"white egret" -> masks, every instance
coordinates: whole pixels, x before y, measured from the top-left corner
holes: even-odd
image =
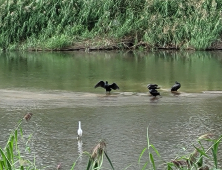
[[[82,136],[83,130],[82,132],[81,125],[81,121],[79,121],[79,127],[77,132],[78,136],[78,138],[79,140]]]

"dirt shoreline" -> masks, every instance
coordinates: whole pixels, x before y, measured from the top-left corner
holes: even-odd
[[[60,48],[52,49],[32,48],[28,49],[28,51],[84,51],[88,52],[89,51],[116,50],[133,50],[141,48],[147,50],[153,49],[168,50],[180,50],[180,47],[178,47],[174,45],[168,45],[164,47],[157,46],[153,47],[148,44],[144,42],[140,42],[134,45],[133,40],[124,40],[120,42],[111,40],[106,40],[108,39],[103,40],[99,39],[101,40],[89,40],[78,42],[76,42],[69,46]],[[213,43],[212,44],[209,48],[205,49],[206,51],[215,50],[222,50],[222,39],[220,39]],[[194,50],[196,49],[192,47],[189,47],[185,48],[182,49],[186,50]]]

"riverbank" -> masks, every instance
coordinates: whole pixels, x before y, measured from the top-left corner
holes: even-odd
[[[143,50],[148,50],[148,51],[152,49],[165,50],[180,50],[181,48],[176,46],[175,45],[161,46],[151,46],[151,45],[147,43],[142,41],[136,44],[134,44],[132,40],[123,39],[122,41],[101,39],[95,38],[96,39],[85,40],[77,42],[74,42],[67,46],[57,47],[51,48],[37,47],[39,46],[34,47],[34,46],[26,48],[25,48],[21,46],[16,46],[16,48],[12,48],[12,50],[17,50],[36,51],[87,51],[85,52],[91,51],[110,50],[134,50],[138,49]],[[222,39],[220,39],[210,44],[212,45],[202,50],[222,50]],[[199,50],[189,46],[191,47],[182,48],[183,50]]]
[[[136,44],[134,44],[132,40],[129,40],[125,39],[121,41],[114,41],[110,40],[100,39],[100,41],[97,41],[97,39],[90,39],[92,40],[87,40],[80,42],[75,42],[71,45],[66,47],[55,49],[49,49],[47,50],[62,51],[89,51],[108,50],[137,50],[135,49],[146,50],[156,49],[163,50],[180,50],[180,47],[175,46],[159,46],[153,47],[149,44],[145,42],[142,42],[142,41]],[[203,50],[222,50],[222,39],[216,41],[210,46]],[[34,51],[44,51],[47,49],[38,49],[33,48],[27,50]],[[183,50],[196,50],[195,48],[191,47],[186,47],[188,48],[183,48]]]
[[[136,0],[132,2],[127,0],[114,0],[110,1],[100,0],[96,1],[90,0],[70,0],[72,1],[62,0],[45,1],[39,0],[34,1],[28,0],[24,1],[16,0],[4,0],[0,2],[0,46],[2,50],[91,50],[133,49],[143,49],[147,50],[154,49],[180,49],[209,50],[221,49],[222,15],[221,16],[222,4],[219,0],[204,0],[200,1],[196,0],[192,1],[174,0],[169,1],[161,0],[152,0],[148,1],[142,0]]]

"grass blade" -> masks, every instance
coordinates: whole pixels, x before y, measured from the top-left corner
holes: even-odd
[[[206,156],[208,159],[209,157],[205,152],[194,146],[195,148],[195,150],[196,148],[198,152],[202,155]]]
[[[18,146],[17,148],[18,144],[17,146],[18,138],[18,132],[19,131],[15,130],[15,143],[16,151],[18,150]]]
[[[89,159],[86,170],[90,170],[91,165],[92,167],[92,162],[93,162],[91,158],[89,158]]]
[[[218,141],[214,142],[214,144],[212,150],[211,148],[213,155],[214,160],[214,164],[217,170],[218,167],[218,162],[217,157],[219,142],[221,141]]]
[[[113,165],[106,152],[104,150],[105,155],[109,162],[113,170],[114,170],[114,169]]]
[[[133,165],[130,165],[125,168],[122,170],[126,170],[131,166]]]
[[[8,169],[8,170],[12,170],[12,166],[10,162],[6,156],[1,148],[0,147],[0,152],[4,161],[5,167],[9,168]]]
[[[148,162],[146,162],[143,167],[142,170],[145,170],[146,166],[147,166]]]
[[[150,146],[149,140],[148,127],[147,128],[147,146],[148,150]]]
[[[159,157],[160,157],[160,155],[157,149],[151,144],[152,145],[150,145]]]
[[[155,164],[152,153],[149,154],[150,162],[152,163],[153,167],[154,170],[156,170]]]
[[[140,163],[140,161],[144,153],[147,149],[148,148],[144,148],[140,155],[138,162],[139,165]]]
[[[4,165],[4,161],[0,160],[0,170],[3,170]]]
[[[74,170],[74,168],[76,164],[76,162],[74,162],[72,166],[71,170]]]

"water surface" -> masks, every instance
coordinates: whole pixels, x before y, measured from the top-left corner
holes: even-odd
[[[151,143],[155,145],[164,160],[169,161],[179,155],[181,156],[193,150],[192,144],[201,134],[212,133],[216,135],[221,135],[221,122],[222,96],[221,91],[222,53],[218,52],[164,52],[144,53],[102,52],[86,53],[82,52],[56,53],[17,53],[1,54],[0,61],[0,127],[1,131],[0,138],[0,147],[4,146],[10,131],[16,123],[27,111],[34,114],[30,122],[23,122],[24,135],[27,139],[30,132],[33,136],[30,142],[32,154],[36,156],[38,167],[48,167],[45,169],[54,169],[60,161],[64,169],[71,169],[72,163],[79,157],[79,150],[89,152],[101,139],[105,139],[107,143],[107,152],[116,169],[123,169],[130,165],[129,169],[140,169],[137,163],[140,153],[147,145],[146,139],[147,127],[149,127],[149,135]],[[102,88],[94,89],[94,85],[100,80],[106,80],[110,82],[115,82],[120,86],[120,90],[111,92],[111,95],[106,95]],[[146,87],[147,83],[157,83],[162,87],[160,91],[162,97],[154,99],[149,95]],[[79,119],[82,123],[83,135],[81,149],[76,139],[76,133]],[[176,80],[182,83],[179,96],[172,94],[169,90]],[[82,161],[78,161],[76,169],[86,169],[87,157],[83,156]],[[103,166],[110,168],[106,159]],[[147,156],[147,154],[141,162],[145,162]],[[187,147],[187,151],[182,150]]]
[[[221,52],[159,52],[149,53],[99,52],[86,53],[82,52],[52,53],[34,52],[32,53],[18,53],[1,54],[0,61],[0,88],[23,88],[51,90],[64,90],[80,92],[101,92],[99,89],[95,91],[94,86],[99,80],[105,80],[118,83],[121,92],[147,92],[146,84],[151,83],[157,83],[164,89],[169,89],[173,85],[175,81],[181,82],[183,88],[181,90],[185,92],[200,92],[208,90],[222,90],[221,86],[222,56]]]

